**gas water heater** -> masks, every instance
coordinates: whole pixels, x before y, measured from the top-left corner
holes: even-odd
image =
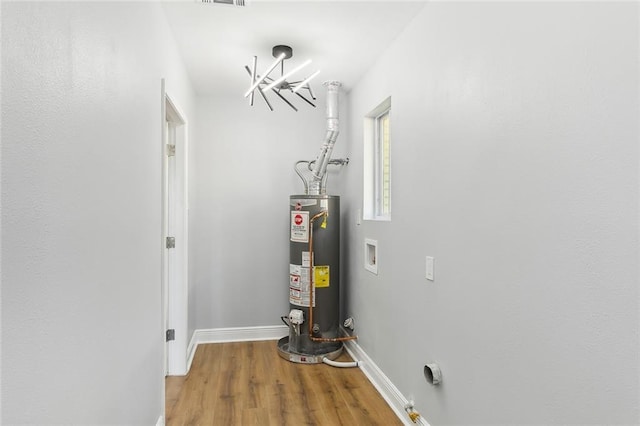
[[[290,226],[289,273],[289,313],[281,318],[289,326],[289,335],[279,340],[278,345],[279,354],[289,361],[309,364],[325,362],[329,363],[341,354],[343,341],[356,338],[353,336],[340,336],[340,197],[326,194],[327,169],[329,165],[346,165],[349,159],[331,159],[331,153],[339,132],[338,100],[341,83],[332,81],[323,83],[327,89],[327,132],[318,157],[313,161],[298,161],[294,169],[304,183],[304,194],[291,195],[289,201]],[[306,170],[301,170],[300,165],[306,165]]]

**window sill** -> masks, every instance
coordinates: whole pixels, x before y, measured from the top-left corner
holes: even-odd
[[[381,222],[391,222],[391,217],[389,216],[379,216],[375,217],[367,217],[363,218],[364,221]]]

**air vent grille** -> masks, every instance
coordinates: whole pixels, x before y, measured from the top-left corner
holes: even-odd
[[[246,6],[246,0],[198,0],[202,3],[209,4],[220,4],[234,6],[240,6],[242,7]]]

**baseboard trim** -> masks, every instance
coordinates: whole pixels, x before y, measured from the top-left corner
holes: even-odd
[[[285,325],[276,325],[274,326],[238,327],[229,328],[203,329],[195,330],[187,349],[188,360],[187,361],[187,373],[190,369],[198,344],[251,341],[277,340],[288,335],[288,327]]]
[[[156,423],[156,426],[165,426],[165,421],[164,416],[160,415]]]
[[[351,357],[355,360],[361,361],[360,368],[368,379],[378,391],[395,413],[403,422],[407,426],[418,424],[424,426],[430,426],[424,417],[420,416],[417,423],[412,423],[407,414],[404,408],[409,401],[396,387],[375,363],[355,341],[346,341],[345,348]]]
[[[188,374],[191,368],[192,362],[197,348],[196,333],[197,329],[192,335],[187,349],[187,374]]]

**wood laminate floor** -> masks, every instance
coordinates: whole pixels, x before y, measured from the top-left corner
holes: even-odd
[[[182,377],[166,377],[166,425],[171,426],[196,425],[270,425],[274,426],[295,425],[325,425],[330,426],[347,425],[388,426],[403,425],[378,392],[358,368],[336,368],[321,364],[313,365],[291,363],[278,355],[275,341],[228,343],[198,345],[189,375]],[[344,353],[338,360],[346,361],[351,359]]]

